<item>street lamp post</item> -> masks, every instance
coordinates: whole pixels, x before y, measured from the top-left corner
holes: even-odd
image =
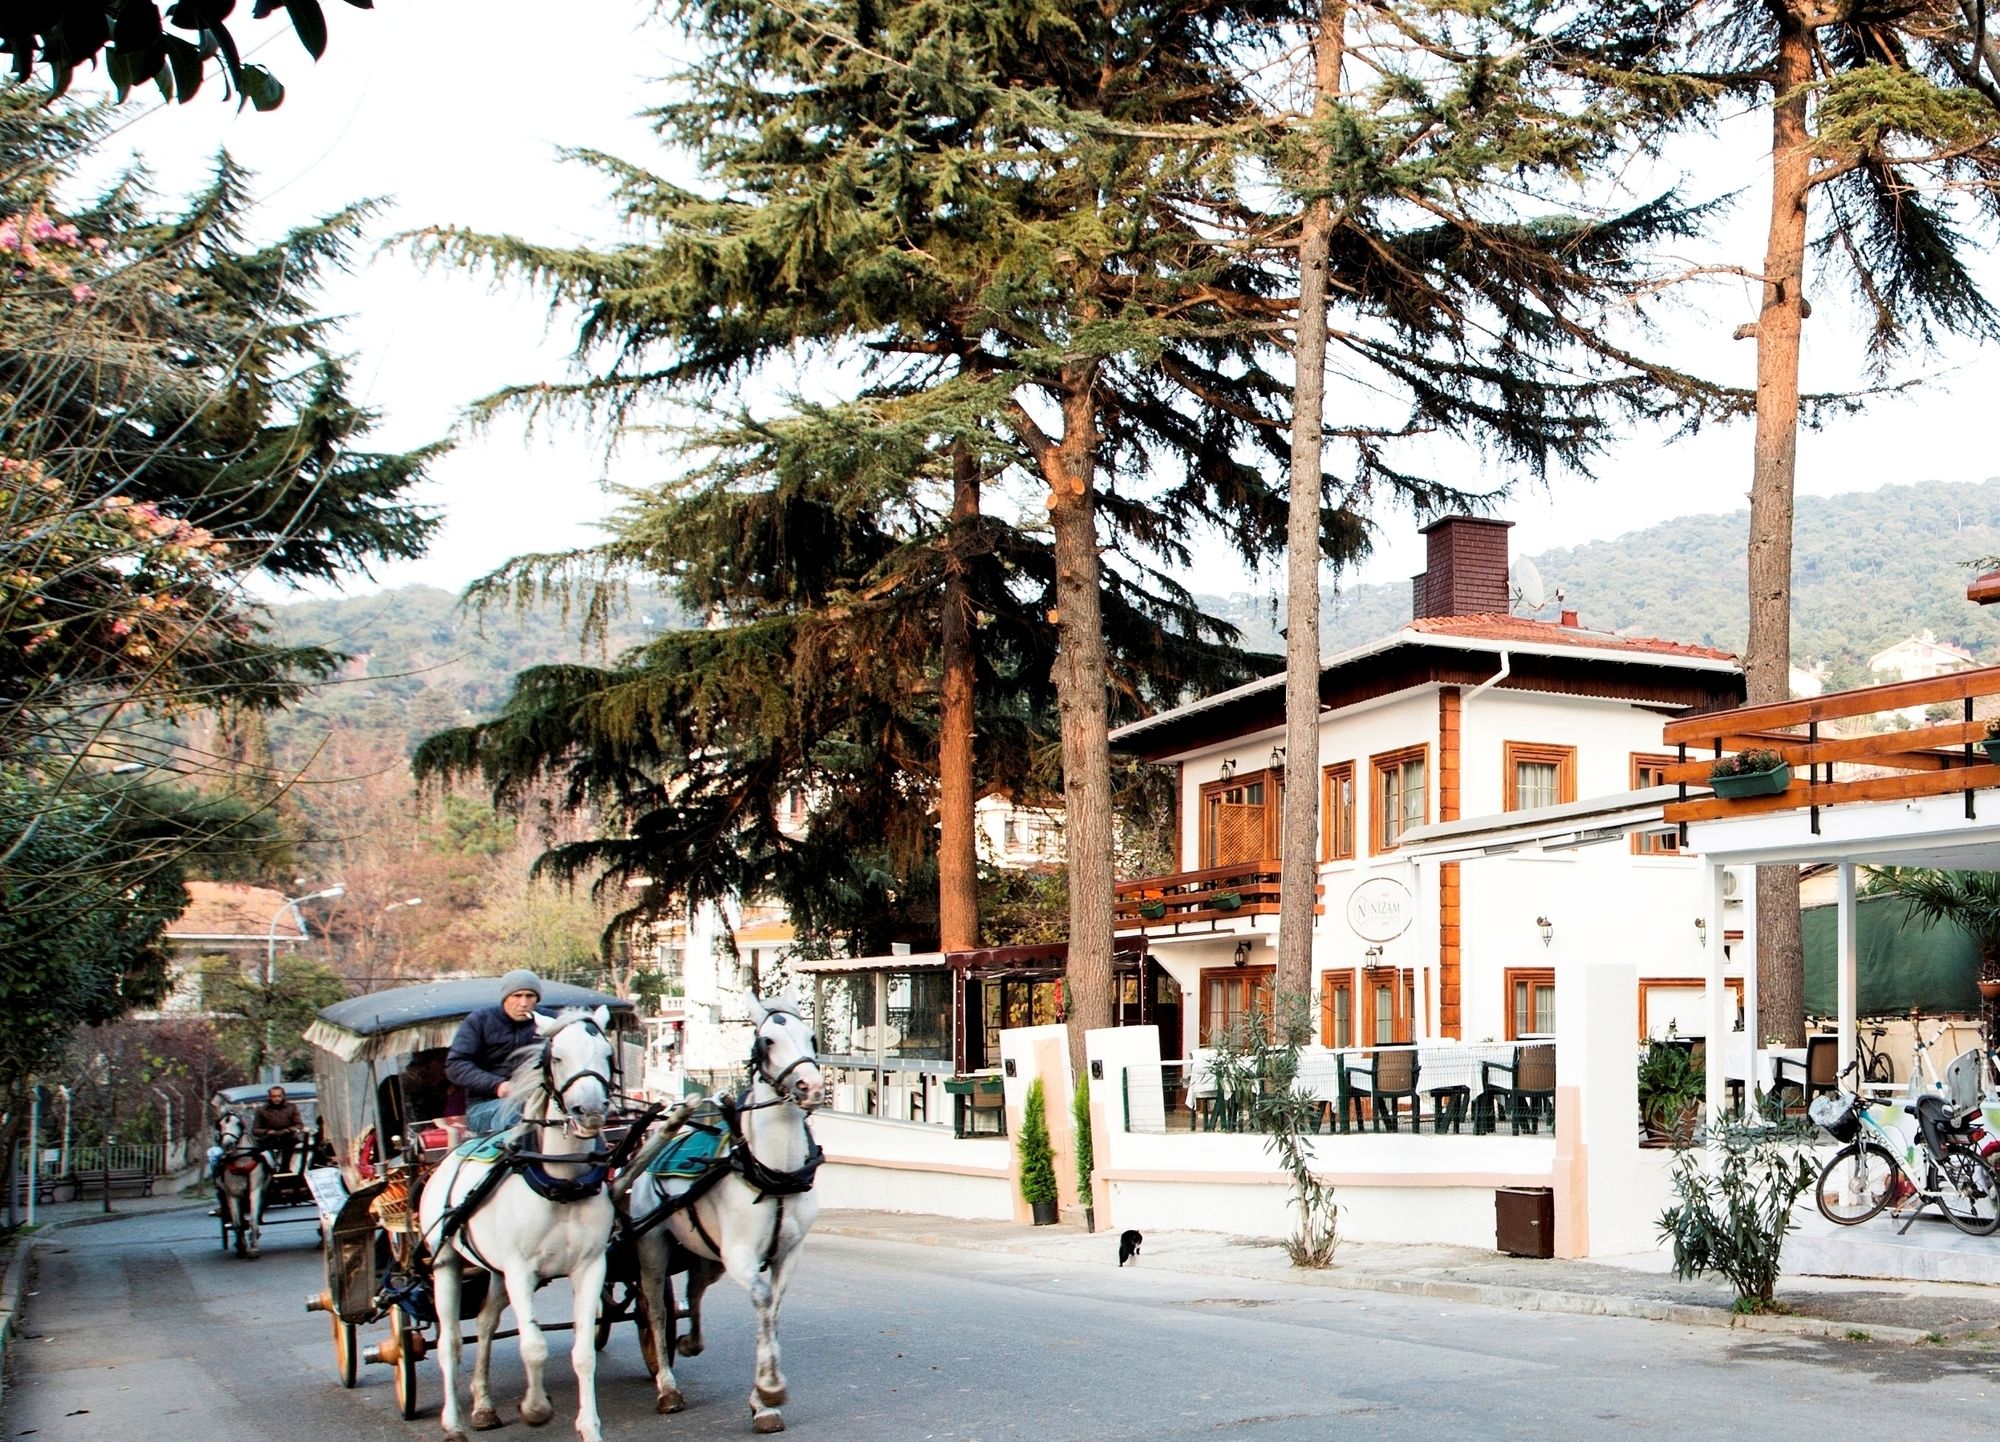
[[[269,1010],[275,991],[275,961],[276,927],[280,919],[289,909],[297,920],[302,940],[308,933],[308,925],[297,909],[300,903],[313,900],[337,898],[345,895],[344,884],[337,883],[329,887],[296,897],[286,898],[272,916],[267,933],[267,954],[264,978],[266,1017],[261,1081],[268,1085],[279,1081],[278,1070],[272,1058],[275,1036]]]

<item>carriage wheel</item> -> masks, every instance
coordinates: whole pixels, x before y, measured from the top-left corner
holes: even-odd
[[[396,1307],[390,1310],[392,1338],[396,1344],[397,1360],[394,1366],[395,1393],[401,1415],[407,1421],[418,1416],[417,1360],[413,1345],[418,1329],[411,1327],[402,1308]]]
[[[602,1352],[607,1346],[615,1324],[629,1314],[629,1290],[624,1299],[620,1298],[618,1291],[620,1284],[613,1280],[607,1280],[602,1290],[594,1337],[595,1350]]]
[[[358,1351],[355,1325],[342,1321],[337,1314],[329,1313],[333,1332],[334,1350],[337,1372],[342,1387],[351,1389],[356,1385],[357,1377]]]

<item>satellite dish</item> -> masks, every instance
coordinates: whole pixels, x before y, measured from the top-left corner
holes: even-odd
[[[1538,570],[1531,561],[1524,557],[1515,561],[1510,569],[1510,578],[1512,598],[1516,604],[1524,605],[1529,612],[1539,610],[1545,602],[1544,584]]]

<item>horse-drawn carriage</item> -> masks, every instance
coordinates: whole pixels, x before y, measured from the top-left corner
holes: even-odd
[[[660,1119],[661,1108],[616,1110],[619,1064],[638,1049],[617,1034],[632,1018],[631,1004],[570,986],[545,984],[536,1020],[541,1043],[520,1055],[509,1098],[519,1102],[524,1120],[496,1138],[470,1135],[442,1078],[442,1057],[464,1017],[499,1000],[494,980],[435,982],[357,997],[325,1009],[306,1034],[314,1055],[319,1113],[334,1163],[306,1174],[323,1227],[326,1286],[306,1307],[329,1314],[339,1381],[352,1388],[363,1360],[391,1366],[400,1413],[413,1418],[420,1407],[416,1364],[435,1351],[441,1364],[446,1438],[463,1437],[456,1386],[462,1318],[477,1317],[480,1353],[498,1337],[521,1335],[528,1379],[523,1418],[545,1422],[550,1412],[542,1384],[543,1330],[574,1330],[582,1442],[597,1442],[594,1355],[620,1320],[634,1320],[663,1412],[681,1406],[671,1367],[678,1318],[668,1274],[687,1270],[691,1330],[680,1351],[699,1351],[699,1293],[726,1268],[750,1289],[759,1315],[758,1366],[751,1404],[760,1432],[783,1427],[774,1316],[783,1281],[816,1210],[809,1193],[817,1160],[803,1117],[823,1093],[808,1029],[790,1006],[757,1007],[758,1034],[747,1092],[716,1105],[694,1126],[717,1160],[687,1167],[689,1103]],[[536,1324],[530,1298],[540,1283],[567,1275],[576,1308],[568,1324]],[[483,1365],[473,1370],[473,1427],[496,1425]],[[357,1329],[387,1321],[388,1337],[363,1351]],[[517,1332],[496,1331],[501,1308],[514,1307]]]
[[[210,1099],[210,1111],[215,1120],[217,1143],[211,1162],[219,1199],[212,1214],[220,1219],[221,1245],[226,1252],[233,1244],[240,1255],[253,1256],[259,1251],[261,1227],[268,1222],[316,1221],[317,1212],[306,1174],[320,1160],[323,1141],[318,1125],[316,1088],[311,1083],[278,1083],[286,1101],[299,1108],[302,1126],[297,1137],[268,1140],[258,1137],[246,1114],[253,1115],[272,1089],[260,1083],[221,1088]],[[291,1210],[299,1214],[273,1218],[273,1210]]]

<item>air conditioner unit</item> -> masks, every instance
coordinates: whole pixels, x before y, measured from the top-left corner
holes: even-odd
[[[1747,868],[1726,867],[1722,869],[1721,888],[1725,902],[1741,902],[1749,889],[1750,879]]]

